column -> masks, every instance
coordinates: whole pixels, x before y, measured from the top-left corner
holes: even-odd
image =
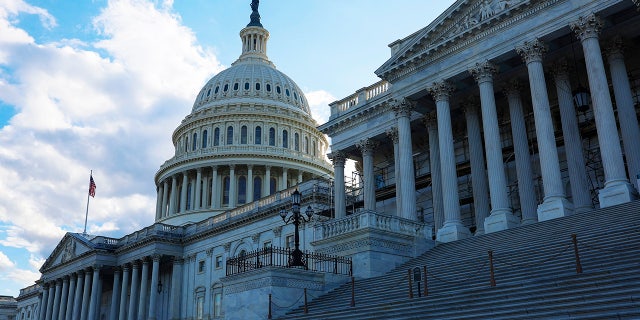
[[[429,137],[430,169],[432,189],[432,200],[434,221],[437,236],[437,230],[441,229],[444,224],[444,213],[442,189],[442,182],[440,156],[440,152],[437,119],[436,112],[432,112],[425,117],[425,121]]]
[[[212,188],[211,197],[211,208],[218,208],[219,206],[219,201],[221,193],[219,192],[220,188],[219,187],[217,166],[212,166],[212,179],[211,190]]]
[[[235,169],[235,165],[231,164],[230,166],[229,164],[229,176],[230,180],[229,195],[229,207],[233,208],[236,207],[237,203],[237,189],[236,184]]]
[[[42,288],[43,294],[41,300],[40,310],[38,316],[40,320],[46,320],[46,315],[48,307],[49,291],[49,285],[46,283],[43,284],[43,290]]]
[[[183,175],[181,191],[180,198],[180,213],[184,213],[187,209],[187,204],[188,184],[188,171],[185,171],[181,174]]]
[[[118,267],[114,267],[114,274],[112,294],[111,301],[110,316],[110,320],[118,320],[119,303],[119,299],[121,291],[120,287],[121,283],[120,284],[121,269]]]
[[[71,320],[80,320],[81,316],[82,297],[84,285],[84,271],[80,269],[77,273],[77,278],[75,294],[73,306],[73,312],[72,310]]]
[[[393,106],[397,122],[399,141],[399,156],[401,171],[402,205],[403,213],[402,217],[412,220],[417,220],[416,207],[415,181],[412,146],[410,118],[413,108],[413,103],[404,98],[401,102],[396,102]]]
[[[61,320],[65,320],[66,312],[66,308],[68,300],[69,280],[69,276],[64,276],[66,277],[63,277],[61,296],[59,308],[59,314],[57,318]]]
[[[147,297],[149,289],[148,281],[149,267],[149,259],[145,257],[142,260],[142,266],[140,290],[139,300],[138,307],[138,314],[137,319],[142,320],[146,319],[146,313],[147,309],[146,307]]]
[[[67,303],[66,308],[66,312],[64,318],[66,320],[72,320],[73,314],[73,309],[75,297],[77,275],[75,273],[70,276],[69,285],[69,290]]]
[[[169,320],[177,320],[181,318],[180,315],[181,289],[182,285],[181,283],[183,259],[174,256],[172,273],[171,286],[169,312]]]
[[[594,13],[586,17],[581,17],[575,22],[570,24],[570,28],[574,31],[582,43],[594,112],[598,141],[605,142],[599,144],[605,178],[604,188],[598,192],[600,207],[606,207],[631,201],[635,199],[633,188],[626,178],[620,143],[605,72],[598,38],[598,34],[602,27],[602,22]]]
[[[54,300],[55,292],[55,281],[53,281],[49,283],[48,292],[48,296],[44,305],[46,311],[44,312],[45,316],[45,320],[51,320],[52,313],[53,309]]]
[[[288,169],[283,167],[282,169],[282,173],[281,190],[285,190],[288,186]]]
[[[484,234],[484,221],[489,214],[490,210],[489,201],[488,181],[487,179],[482,140],[478,110],[478,105],[476,101],[471,101],[466,104],[464,111],[466,120],[470,162],[474,212],[475,212],[476,231],[476,235]]]
[[[489,188],[491,204],[491,215],[485,219],[485,233],[489,233],[514,227],[519,224],[518,219],[513,215],[511,210],[507,192],[507,188],[500,137],[495,100],[493,84],[493,74],[497,72],[497,69],[489,60],[481,63],[476,63],[475,67],[468,70],[479,85],[481,102],[481,112],[484,132],[484,136],[487,164],[487,172],[489,180]]]
[[[158,220],[162,218],[162,209],[163,191],[162,186],[160,183],[159,186],[157,188],[157,192],[156,211],[155,220]]]
[[[158,293],[156,289],[154,289],[158,286],[159,268],[160,261],[161,255],[154,255],[152,265],[152,274],[150,288],[149,311],[149,315],[148,320],[155,320],[157,316],[156,317],[157,311],[157,301]]]
[[[202,169],[198,168],[196,173],[195,190],[195,202],[192,209],[197,210],[201,209],[201,193],[202,185],[201,187],[202,179]]]
[[[608,60],[613,87],[621,133],[623,142],[625,157],[627,164],[628,176],[631,181],[635,181],[636,177],[640,178],[640,129],[634,104],[623,53],[624,48],[622,38],[617,35],[609,45],[606,51],[606,55]]]
[[[247,165],[247,174],[246,203],[250,203],[257,199],[253,199],[254,194],[253,189],[253,165]]]
[[[560,113],[564,144],[572,195],[572,200],[575,213],[590,211],[592,209],[592,205],[583,152],[582,144],[572,94],[571,85],[569,79],[569,73],[566,60],[555,65],[553,72],[556,88]]]
[[[162,217],[167,217],[168,215],[168,209],[167,205],[168,200],[169,186],[168,179],[165,179],[164,183],[163,181],[163,186],[162,205],[161,211],[162,213]]]
[[[376,207],[375,190],[375,182],[373,160],[373,152],[377,144],[371,139],[367,138],[359,141],[357,146],[362,153],[363,161],[363,178],[364,186],[363,190],[364,206],[364,210],[370,210],[374,211]]]
[[[131,288],[129,300],[128,316],[127,317],[128,320],[136,320],[136,307],[138,303],[139,288],[140,284],[139,278],[140,274],[140,266],[139,262],[135,261],[132,265],[132,271]]]
[[[125,264],[122,269],[123,269],[122,279],[122,283],[120,295],[120,302],[118,316],[118,320],[126,320],[127,318],[126,310],[127,304],[128,291],[130,275],[130,264]]]
[[[454,89],[452,85],[446,81],[435,82],[428,90],[433,97],[436,103],[437,120],[440,155],[442,189],[443,193],[444,223],[442,228],[437,231],[437,240],[441,242],[450,242],[468,237],[470,234],[469,230],[462,224],[461,219],[459,202],[458,183],[454,150],[450,111],[449,98]]]
[[[82,305],[81,309],[80,318],[82,320],[87,320],[88,313],[89,311],[90,300],[91,282],[92,276],[91,278],[90,270],[88,267],[85,271],[84,283],[82,300],[81,305]]]
[[[93,266],[93,275],[91,292],[91,296],[89,304],[89,311],[88,320],[97,320],[97,314],[99,307],[100,302],[98,298],[100,291],[98,290],[99,286],[100,279],[99,278],[100,270],[100,266]]]
[[[60,299],[62,283],[62,280],[58,279],[56,281],[55,288],[51,318],[53,320],[57,320],[59,315]]]
[[[265,196],[271,195],[270,183],[271,179],[270,172],[271,166],[265,166],[265,178],[263,182],[264,187],[263,190],[264,190],[263,193]]]
[[[166,216],[170,216],[176,213],[176,203],[175,203],[177,199],[177,179],[175,175],[171,177],[171,188],[169,204],[169,212]]]
[[[535,196],[536,195],[533,182],[533,174],[531,166],[531,160],[526,129],[525,120],[522,101],[520,93],[521,87],[517,81],[512,81],[505,91],[509,106],[512,136],[515,157],[519,199],[522,215],[522,224],[527,225],[538,221],[537,210],[537,202]]]
[[[399,143],[397,127],[393,127],[386,131],[387,136],[391,139],[393,143],[394,153],[394,165],[395,187],[396,216],[401,216],[402,208],[401,195],[402,195],[401,191],[400,174],[399,156],[398,151],[399,153],[398,143]]]
[[[333,152],[329,156],[333,163],[334,167],[334,177],[335,181],[334,188],[334,200],[335,204],[334,206],[336,219],[345,217],[346,215],[345,187],[344,171],[346,156],[344,152],[338,150]]]
[[[302,170],[298,170],[298,176],[297,183],[299,184],[303,182],[303,172]]]
[[[536,38],[535,40],[526,42],[516,49],[523,59],[527,66],[532,100],[542,179],[543,180],[544,198],[543,203],[539,204],[537,211],[539,220],[542,221],[573,214],[573,205],[566,199],[563,187],[555,138],[554,131],[542,61],[542,57],[547,51],[546,45]]]

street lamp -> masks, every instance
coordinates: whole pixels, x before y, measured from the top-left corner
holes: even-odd
[[[299,247],[299,225],[303,222],[307,222],[311,221],[314,212],[310,205],[305,211],[306,217],[300,213],[300,204],[301,196],[300,192],[296,189],[291,196],[292,201],[291,214],[287,219],[288,212],[283,208],[279,213],[285,224],[292,222],[295,228],[294,235],[294,249],[289,258],[289,266],[302,267],[306,268],[306,264],[303,260],[303,254]]]

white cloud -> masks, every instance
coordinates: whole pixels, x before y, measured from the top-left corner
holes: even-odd
[[[40,264],[66,232],[81,232],[83,228],[89,173],[92,168],[97,187],[96,197],[90,201],[88,232],[119,236],[152,223],[155,209],[155,191],[153,180],[157,167],[172,155],[171,132],[189,112],[198,90],[208,78],[222,69],[212,50],[199,46],[193,32],[181,24],[180,18],[171,9],[172,1],[165,1],[157,6],[153,2],[138,0],[111,1],[94,20],[94,25],[101,38],[94,43],[72,39],[60,39],[47,43],[37,43],[12,20],[19,14],[37,14],[45,27],[55,26],[55,19],[44,10],[21,2],[0,0],[0,67],[9,67],[10,73],[0,72],[0,100],[13,106],[17,112],[7,126],[0,128],[0,226],[5,226],[6,232],[0,235],[0,245],[23,248],[34,254],[31,263]],[[36,271],[16,269],[10,272],[0,266],[0,282],[6,278],[27,279],[26,286],[39,277]],[[12,262],[0,254],[0,264]]]
[[[322,90],[317,90],[315,91],[311,91],[305,92],[305,95],[309,104],[312,114],[313,118],[320,124],[327,122],[330,116],[330,112],[329,103],[333,102],[337,100],[332,94],[326,91]]]

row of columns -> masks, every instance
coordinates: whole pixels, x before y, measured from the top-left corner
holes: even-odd
[[[190,210],[213,209],[221,208],[223,192],[221,185],[223,181],[218,166],[211,166],[209,172],[211,176],[203,174],[204,168],[197,168],[195,178],[190,177],[190,169],[172,176],[159,183],[157,191],[156,219],[160,219]],[[227,165],[229,180],[228,207],[234,207],[238,205],[238,193],[236,169],[236,165]],[[253,165],[246,165],[246,204],[259,199],[254,199],[254,176]],[[262,196],[269,194],[271,187],[271,166],[264,166],[264,171],[259,174],[262,179],[261,191]],[[289,169],[283,167],[279,170],[281,174],[279,185],[276,185],[276,191],[283,190],[288,187],[289,180],[288,173]],[[191,207],[187,210],[188,187],[191,181]],[[297,170],[297,183],[302,182],[303,174],[302,170]],[[177,194],[179,186],[182,186],[180,194]],[[182,180],[181,184],[177,183],[180,178]]]
[[[498,71],[497,67],[489,61],[480,62],[468,70],[479,86],[484,146],[483,153],[477,101],[469,101],[464,107],[469,139],[469,150],[477,234],[502,230],[522,224],[527,224],[590,210],[591,203],[580,136],[570,90],[569,71],[565,62],[561,61],[555,65],[553,74],[561,116],[572,194],[573,203],[569,202],[564,192],[545,76],[542,62],[547,49],[546,45],[537,38],[516,48],[527,67],[544,194],[543,202],[536,207],[532,168],[526,131],[520,83],[513,81],[504,90],[508,102],[522,216],[521,221],[514,216],[509,201],[496,107],[493,78]],[[637,195],[625,173],[618,133],[598,38],[601,22],[594,14],[569,25],[583,45],[605,178],[604,188],[599,191],[600,206],[605,207],[630,201]],[[436,116],[427,116],[425,120],[429,136],[434,215],[439,241],[452,241],[469,236],[469,231],[461,221],[449,99],[455,87],[446,80],[433,83],[428,89],[436,103]],[[617,106],[629,177],[640,174],[640,131],[622,53],[622,41],[617,37],[606,50]],[[396,200],[399,216],[415,220],[415,179],[413,167],[410,128],[411,103],[405,100],[393,105],[398,127],[386,132],[394,143],[394,156],[396,160]],[[376,145],[370,139],[362,139],[358,145],[363,157],[365,210],[375,210],[375,195],[372,150]],[[340,150],[330,154],[335,166],[336,189],[336,218],[344,217],[344,166],[345,154]],[[486,153],[486,173],[484,158]]]
[[[99,320],[103,279],[100,274],[101,266],[94,266],[44,284],[39,320]],[[159,293],[156,289],[159,281],[159,275],[160,255],[154,255],[151,259],[147,258],[113,269],[113,285],[110,314],[109,320],[157,320],[157,302]],[[151,264],[151,280],[148,276],[150,262]]]

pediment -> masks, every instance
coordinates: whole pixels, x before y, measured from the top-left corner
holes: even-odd
[[[392,57],[374,72],[381,78],[391,82],[398,75],[398,69],[410,68],[420,64],[427,57],[437,52],[442,48],[468,34],[487,30],[491,32],[492,28],[506,17],[512,16],[514,12],[530,4],[532,0],[459,0],[450,7],[429,25],[404,39],[396,41],[390,45],[394,50]]]
[[[43,271],[59,265],[62,265],[91,250],[90,243],[88,240],[81,238],[84,236],[73,233],[67,233],[58,244],[51,254],[46,260],[40,270]]]

